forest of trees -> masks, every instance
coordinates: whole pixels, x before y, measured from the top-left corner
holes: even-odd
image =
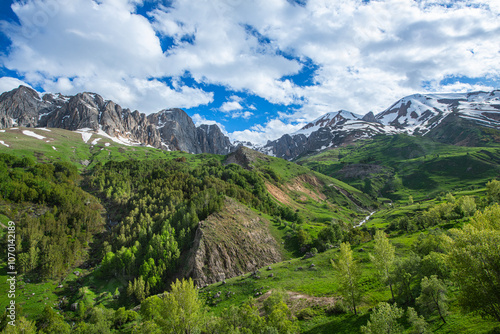
[[[178,261],[183,253],[190,249],[199,222],[211,214],[220,210],[225,196],[231,197],[246,205],[284,220],[296,221],[301,218],[288,207],[277,205],[267,193],[263,180],[255,171],[249,171],[235,164],[223,166],[217,159],[208,160],[194,168],[180,159],[168,161],[136,161],[110,162],[95,167],[88,180],[90,188],[95,190],[108,207],[114,207],[114,218],[118,222],[102,245],[101,253],[103,258],[99,271],[101,276],[120,276],[130,281],[126,293],[139,302],[151,294],[163,292],[167,287],[163,284],[178,268]]]
[[[94,235],[103,229],[104,221],[101,215],[103,208],[97,199],[84,191],[78,186],[80,177],[76,168],[72,164],[58,162],[52,163],[36,163],[28,158],[18,158],[14,156],[1,153],[0,158],[0,198],[14,204],[10,214],[18,223],[16,227],[18,268],[21,273],[27,274],[33,279],[38,280],[62,275],[80,261],[86,258],[89,245]],[[8,247],[0,247],[3,253]]]

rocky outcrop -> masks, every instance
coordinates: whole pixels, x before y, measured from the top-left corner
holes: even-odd
[[[376,118],[373,112],[371,110],[370,112],[363,116],[362,120],[368,122],[372,122],[377,123],[379,122]]]
[[[7,128],[15,126],[35,127],[38,123],[39,110],[47,108],[51,105],[42,100],[37,92],[30,88],[21,86],[17,89],[3,93],[0,97],[0,128]]]
[[[111,101],[104,100],[100,95],[86,92],[71,96],[66,96],[59,94],[45,94],[41,99],[39,94],[31,88],[21,86],[14,90],[0,95],[0,128],[6,128],[14,126],[63,128],[69,130],[89,129],[93,131],[104,131],[107,135],[127,141],[163,149],[185,151],[191,153],[203,153],[226,154],[230,152],[235,148],[220,130],[217,125],[203,125],[197,128],[190,117],[181,109],[164,110],[147,116],[137,111],[130,111]]]
[[[218,126],[214,124],[210,125],[202,124],[197,129],[197,136],[202,152],[212,152],[216,154],[224,155],[228,154],[233,150],[233,146],[230,141],[228,137],[224,135]]]
[[[278,262],[283,260],[278,243],[272,236],[268,228],[270,223],[242,204],[231,198],[226,198],[223,209],[219,212],[211,215],[205,220],[199,223],[195,238],[194,244],[187,258],[183,276],[192,278],[198,286],[214,283],[253,271],[263,266]]]

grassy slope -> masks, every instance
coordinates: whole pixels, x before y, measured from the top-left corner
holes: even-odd
[[[92,134],[92,137],[85,143],[80,133],[75,132],[62,129],[52,128],[47,131],[35,128],[20,128],[16,129],[7,129],[0,133],[0,140],[10,147],[0,144],[0,151],[18,156],[25,156],[33,158],[39,162],[56,161],[66,161],[72,163],[81,170],[85,169],[84,161],[87,160],[89,169],[98,163],[113,160],[119,161],[133,159],[173,159],[183,157],[194,167],[206,156],[217,157],[222,160],[222,156],[204,154],[198,155],[193,155],[188,153],[177,151],[170,152],[153,148],[138,146],[127,146],[117,143],[106,137],[96,134]],[[22,133],[27,130],[33,132],[46,138],[40,140]],[[99,139],[95,145],[91,144],[97,139]]]
[[[355,223],[363,219],[366,215],[367,209],[377,204],[371,198],[359,190],[339,180],[314,171],[310,169],[282,159],[264,155],[255,151],[247,150],[251,163],[251,168],[255,169],[266,179],[268,183],[278,188],[283,192],[288,203],[291,207],[301,213],[309,225],[305,227],[311,229],[314,235],[316,230],[333,219]]]

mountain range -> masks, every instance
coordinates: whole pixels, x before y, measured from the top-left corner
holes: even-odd
[[[478,132],[484,132],[497,135],[491,136],[490,140],[499,142],[498,134],[500,129],[500,90],[489,92],[475,92],[459,94],[417,94],[406,97],[398,101],[382,112],[376,115],[371,112],[362,116],[343,110],[326,114],[311,122],[295,133],[284,135],[275,141],[270,141],[258,150],[267,154],[291,160],[305,154],[321,151],[325,149],[349,144],[359,139],[368,138],[378,135],[390,135],[401,133],[417,136],[425,136],[444,143],[466,146],[478,145],[485,138]]]
[[[106,101],[98,94],[84,92],[71,96],[47,93],[42,96],[34,90],[23,85],[11,91],[3,93],[0,97],[0,128],[9,128],[14,126],[31,127],[44,127],[61,128],[66,130],[95,132],[107,136],[120,143],[127,145],[141,145],[170,150],[180,150],[195,154],[200,153],[229,154],[234,148],[228,137],[223,134],[217,125],[203,125],[196,127],[191,118],[181,109],[175,109],[163,110],[149,115],[123,108],[112,101]]]
[[[85,92],[70,96],[47,93],[42,95],[29,87],[21,86],[11,91],[3,93],[0,97],[0,128],[9,128],[14,126],[33,127],[49,127],[100,133],[124,144],[148,146],[168,150],[180,150],[192,153],[228,154],[241,145],[249,146],[265,154],[291,160],[307,154],[319,152],[326,149],[350,144],[360,139],[369,138],[379,135],[389,135],[404,133],[416,136],[425,136],[440,142],[464,146],[474,146],[486,141],[500,142],[500,91],[440,94],[417,94],[404,97],[382,112],[377,114],[370,112],[363,116],[344,110],[328,113],[309,123],[295,133],[287,134],[262,146],[253,145],[249,143],[233,143],[225,136],[217,125],[201,125],[196,127],[191,118],[181,109],[166,109],[149,115],[123,108],[112,101],[105,100],[98,94]]]

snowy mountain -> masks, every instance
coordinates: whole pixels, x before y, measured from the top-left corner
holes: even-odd
[[[441,141],[454,144],[463,145],[480,142],[479,134],[471,132],[472,128],[488,128],[500,131],[500,90],[489,92],[481,92],[442,94],[417,94],[405,97],[395,103],[387,109],[376,115],[371,112],[363,116],[344,110],[326,114],[311,122],[295,133],[285,135],[259,148],[261,152],[290,160],[304,154],[320,151],[328,148],[346,145],[360,139],[368,138],[382,134],[389,135],[399,133],[405,133],[412,135],[428,136]]]
[[[363,116],[344,110],[328,113],[309,123],[295,133],[287,134],[262,146],[258,146],[247,142],[239,142],[231,143],[216,125],[203,125],[196,127],[190,117],[182,109],[171,109],[148,115],[126,109],[111,101],[107,101],[97,94],[91,93],[80,93],[74,96],[66,96],[59,94],[39,94],[31,88],[21,86],[17,89],[1,94],[0,99],[0,129],[16,126],[33,127],[53,127],[82,132],[97,132],[125,145],[144,145],[169,150],[181,150],[192,153],[203,153],[228,154],[241,145],[253,148],[266,154],[290,160],[302,155],[348,144],[377,135],[390,135],[401,133],[417,136],[427,136],[438,141],[459,145],[483,145],[487,142],[496,141],[500,142],[500,91],[453,94],[417,94],[405,97],[377,115],[370,112]]]

